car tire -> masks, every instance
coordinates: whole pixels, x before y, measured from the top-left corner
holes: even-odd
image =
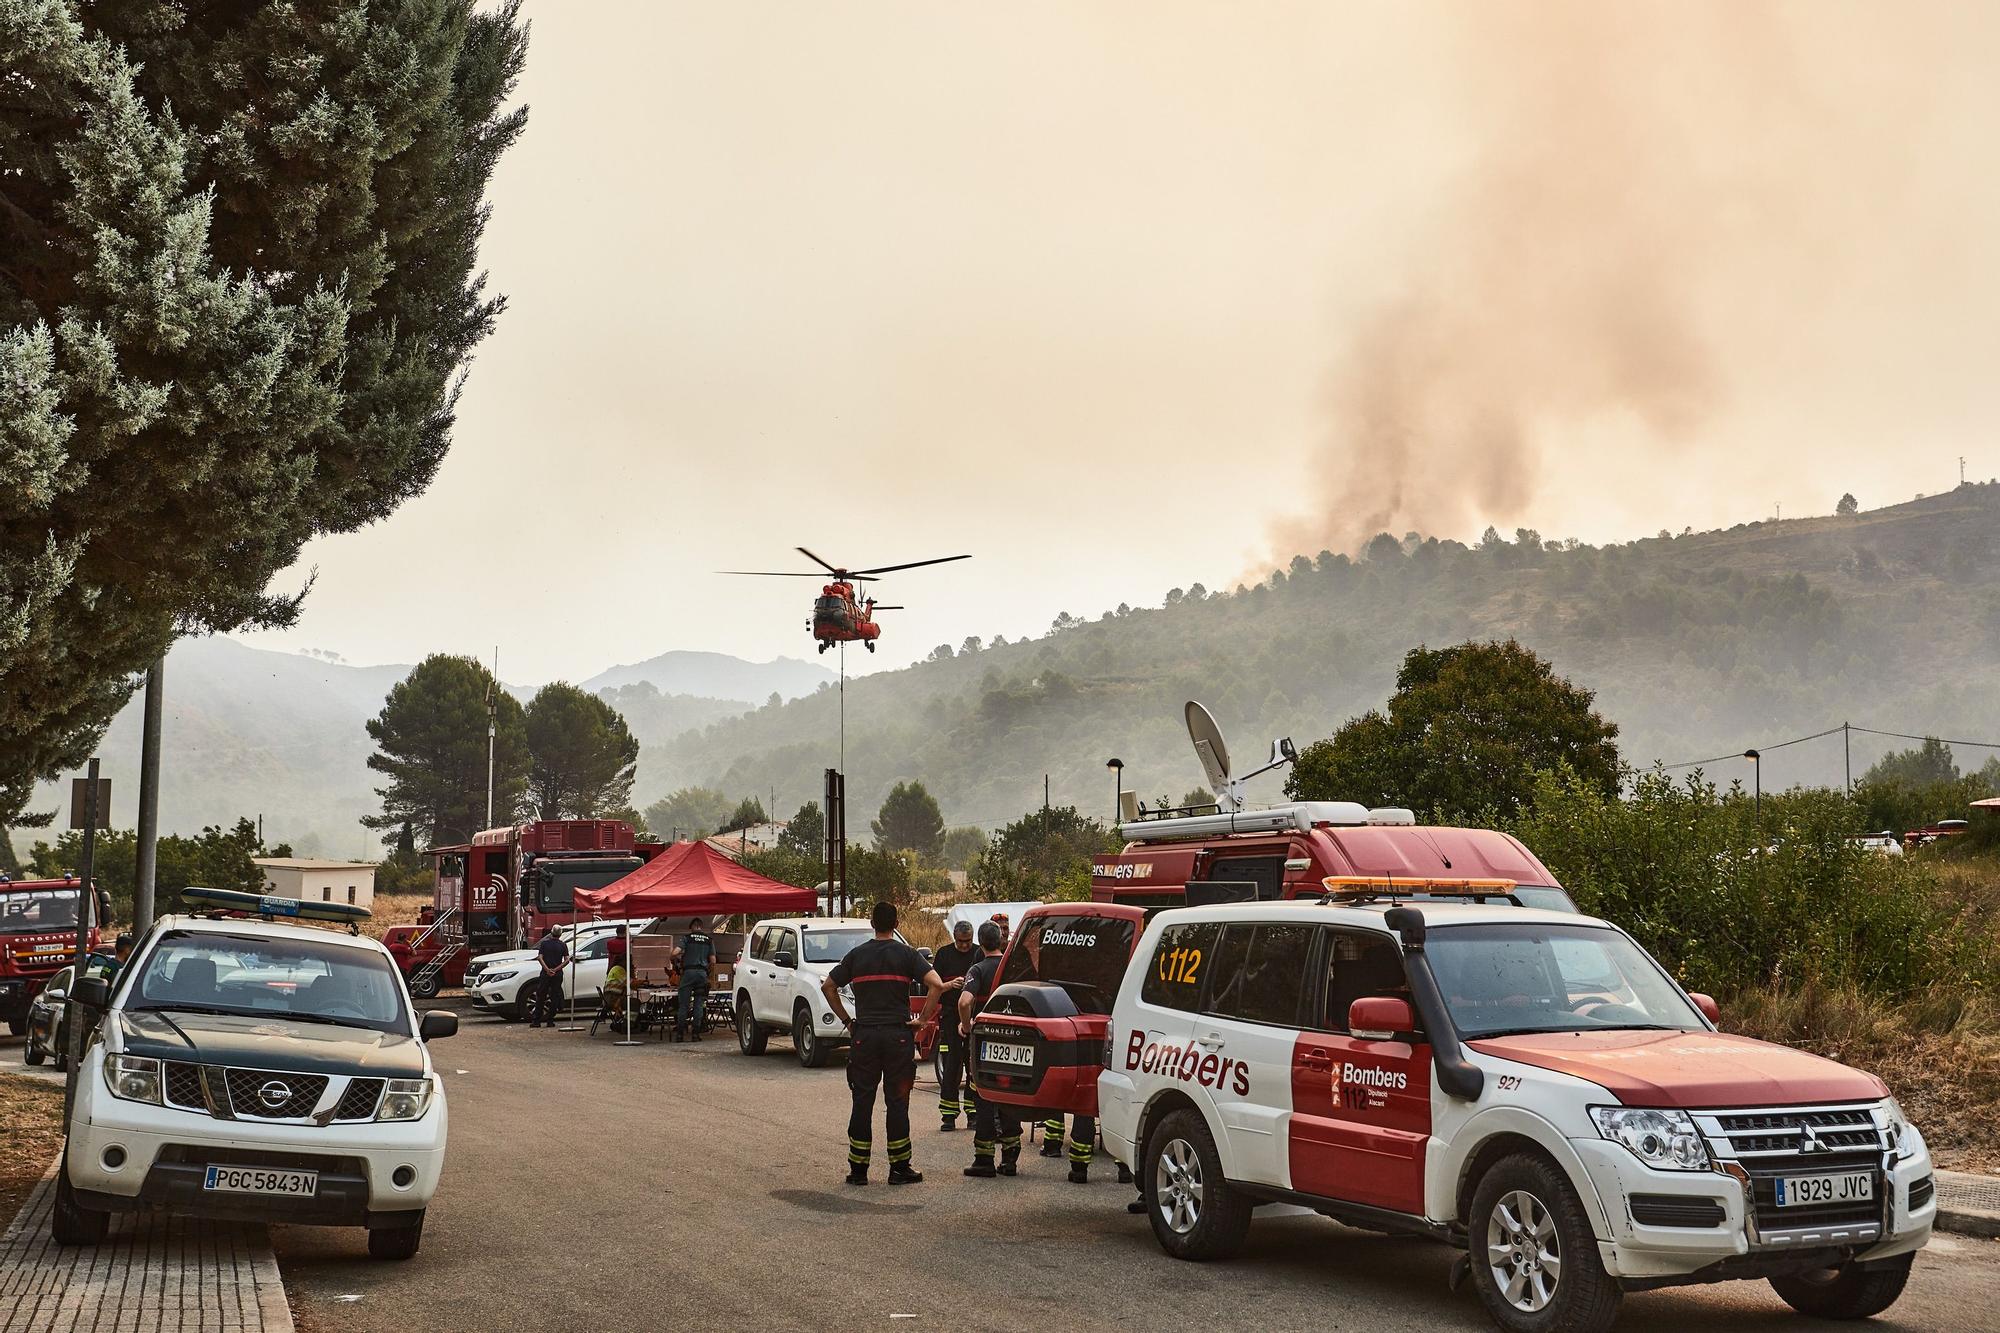
[[[368,1230],[368,1250],[371,1258],[384,1261],[400,1261],[412,1258],[420,1247],[425,1211],[416,1209],[414,1223]]]
[[[1623,1289],[1603,1270],[1596,1238],[1577,1192],[1561,1170],[1543,1157],[1522,1153],[1503,1158],[1484,1174],[1474,1191],[1467,1231],[1471,1281],[1494,1323],[1509,1333],[1601,1333],[1615,1323]]]
[[[23,1053],[24,1062],[30,1066],[40,1066],[46,1058],[46,1053],[30,1036],[27,1041]]]
[[[408,984],[412,998],[423,999],[435,998],[442,988],[441,977],[438,973],[424,973],[420,971]]]
[[[1864,1319],[1883,1312],[1900,1297],[1909,1278],[1914,1254],[1907,1254],[1864,1269],[1850,1263],[1818,1272],[1771,1277],[1768,1281],[1780,1297],[1797,1312],[1813,1317],[1841,1320]]]
[[[93,1246],[102,1242],[108,1232],[109,1213],[84,1207],[78,1199],[69,1181],[66,1153],[58,1169],[54,1204],[50,1218],[51,1237],[60,1246]]]
[[[827,1062],[832,1042],[819,1038],[814,1028],[809,1008],[803,1003],[796,1008],[793,1023],[793,1039],[799,1063],[806,1068],[822,1068]]]
[[[1252,1200],[1227,1182],[1213,1137],[1199,1112],[1187,1108],[1169,1114],[1148,1137],[1143,1163],[1144,1194],[1148,1217],[1160,1247],[1173,1257],[1193,1261],[1224,1260],[1239,1254],[1247,1237],[1252,1211]]]
[[[27,1031],[27,1021],[25,1016],[18,1018],[10,1017],[7,1021],[9,1033],[14,1036],[24,1036]]]
[[[746,1056],[761,1056],[766,1052],[769,1032],[755,1021],[753,1009],[747,995],[739,995],[736,1002],[735,1020],[740,1052]]]

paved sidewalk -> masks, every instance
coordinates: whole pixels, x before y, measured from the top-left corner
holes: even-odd
[[[1937,1171],[1938,1228],[1982,1237],[2000,1238],[2000,1176],[1946,1171]]]
[[[114,1216],[106,1242],[96,1247],[57,1247],[49,1237],[48,1219],[54,1196],[53,1167],[0,1238],[0,1333],[242,1333],[292,1333],[293,1324],[265,1227],[146,1215]]]

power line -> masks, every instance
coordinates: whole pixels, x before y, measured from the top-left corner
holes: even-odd
[[[1853,724],[1842,724],[1808,735],[1754,747],[1761,753],[1824,738],[1847,731],[1915,741],[1940,740],[1946,745],[2000,750],[2000,742],[1947,739],[1931,736],[1875,729]],[[1666,771],[1698,767],[1727,760],[1745,758],[1745,752],[1739,751],[1708,758],[1660,765]]]

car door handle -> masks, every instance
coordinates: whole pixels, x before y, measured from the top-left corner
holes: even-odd
[[[1301,1055],[1301,1063],[1304,1067],[1317,1071],[1330,1071],[1332,1062],[1330,1057],[1325,1051],[1309,1050]]]
[[[1210,1032],[1197,1037],[1196,1042],[1206,1048],[1216,1048],[1222,1046],[1224,1038],[1219,1032]]]

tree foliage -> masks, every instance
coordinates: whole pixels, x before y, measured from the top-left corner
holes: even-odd
[[[1296,799],[1346,799],[1370,805],[1403,805],[1446,820],[1471,821],[1490,811],[1510,817],[1530,801],[1537,773],[1563,766],[1608,795],[1617,793],[1620,775],[1615,726],[1592,710],[1593,694],[1557,676],[1545,660],[1511,640],[1412,650],[1405,658],[1386,712],[1370,711],[1302,751],[1285,787]]]
[[[734,810],[721,825],[718,831],[725,832],[740,830],[768,822],[769,816],[759,799],[755,797],[746,797],[738,803]]]
[[[208,826],[195,836],[169,835],[156,840],[155,881],[156,904],[161,912],[177,910],[176,894],[190,886],[261,892],[265,879],[252,858],[264,854],[254,820],[239,818],[232,827]],[[94,837],[92,875],[98,887],[111,896],[114,920],[130,922],[136,884],[137,836],[135,830],[98,830]],[[28,870],[37,877],[55,877],[82,870],[82,832],[66,829],[53,843],[38,840],[31,849]],[[267,854],[284,854],[277,847]]]
[[[1858,503],[1853,493],[1843,493],[1836,505],[1835,514],[1841,516],[1854,516],[1858,511]]]
[[[528,786],[528,800],[540,819],[593,818],[629,804],[640,746],[620,714],[602,699],[564,682],[552,682],[540,688],[525,710],[526,737],[531,759]]]
[[[381,813],[363,818],[363,825],[384,832],[384,843],[393,843],[407,822],[432,845],[462,842],[487,825],[488,699],[493,701],[496,732],[493,750],[493,821],[510,822],[521,808],[527,789],[530,761],[524,710],[482,664],[469,657],[438,654],[428,657],[391,690],[380,713],[366,727],[378,750],[366,760],[370,769],[385,775],[388,784],[375,790],[382,800]]]
[[[735,803],[722,792],[699,786],[679,789],[646,807],[645,822],[655,837],[662,840],[690,840],[707,836],[722,828],[730,819]]]
[[[794,813],[778,840],[780,848],[797,855],[811,858],[823,864],[825,831],[824,815],[816,801],[808,801]]]
[[[77,4],[54,0],[0,3],[0,179],[0,659],[0,818],[16,823],[34,780],[80,764],[143,670],[177,634],[289,624],[305,591],[266,591],[313,535],[356,530],[427,487],[449,445],[459,375],[502,308],[475,269],[488,176],[526,117],[503,107],[525,59],[525,31],[513,2],[477,8],[472,0],[359,0],[346,6]]]
[[[926,859],[935,858],[942,849],[945,833],[945,822],[939,805],[920,781],[897,782],[885,799],[876,818],[871,823],[874,846],[878,851],[909,850]]]
[[[945,868],[955,870],[969,870],[973,862],[987,847],[988,839],[982,830],[973,826],[956,826],[946,830],[936,859]]]
[[[968,889],[976,899],[995,902],[1032,900],[1057,901],[1089,899],[1091,856],[1116,849],[1121,845],[1113,831],[1069,805],[1035,810],[996,831],[989,844],[975,859],[968,873]]]

